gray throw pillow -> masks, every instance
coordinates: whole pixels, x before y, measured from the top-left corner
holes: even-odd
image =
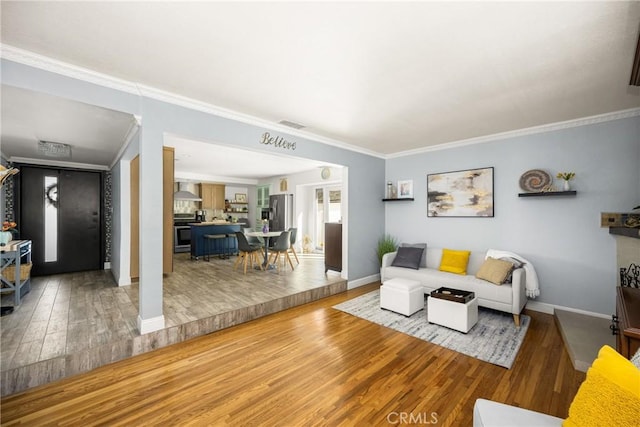
[[[512,263],[513,265],[513,269],[515,269],[522,268],[525,264],[525,263],[515,258],[511,257],[501,257],[500,260],[508,261]],[[512,283],[512,279],[513,271],[511,271],[504,282],[505,283]]]
[[[427,261],[426,257],[427,253],[427,244],[425,243],[417,243],[413,244],[403,243],[402,242],[401,247],[422,248],[423,250],[423,255],[420,264],[420,268],[426,268],[427,266]]]
[[[424,250],[423,248],[405,247],[399,247],[395,258],[393,262],[392,261],[392,266],[416,269],[419,269],[422,257]]]

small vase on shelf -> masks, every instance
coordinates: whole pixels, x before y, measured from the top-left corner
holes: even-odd
[[[563,191],[570,191],[570,189],[571,189],[569,180],[564,180],[563,185]]]
[[[11,232],[7,231],[0,231],[0,245],[3,246],[5,245],[12,240],[13,236]]]
[[[269,228],[268,224],[264,224],[262,228],[262,232],[264,233],[268,233],[269,232]]]

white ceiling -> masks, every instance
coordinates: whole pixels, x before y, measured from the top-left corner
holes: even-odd
[[[51,160],[38,152],[38,141],[47,141],[71,145],[71,158],[57,158],[53,160],[94,165],[108,166],[112,163],[130,130],[136,123],[131,115],[41,93],[3,85],[1,89],[1,116],[2,120],[0,149],[2,153],[13,158],[24,158],[40,160]]]
[[[640,91],[628,85],[640,20],[640,2],[607,1],[577,2],[140,2],[1,2],[2,43],[126,80],[167,91],[269,121],[291,120],[308,126],[305,131],[385,155],[455,141],[622,110],[640,107]]]
[[[128,114],[28,90],[2,85],[1,90],[1,132],[0,152],[15,162],[53,164],[57,162],[79,164],[89,167],[107,169],[112,164],[136,123],[134,117]],[[174,147],[176,156],[175,175],[179,180],[204,182],[229,182],[241,184],[253,184],[264,178],[293,174],[327,166],[338,166],[326,163],[280,155],[269,155],[264,153],[235,148],[215,143],[196,141],[166,134],[164,145]],[[71,146],[71,158],[50,158],[38,151],[38,140],[63,143]]]
[[[260,152],[235,148],[223,145],[191,140],[166,134],[164,142],[166,146],[175,147],[175,175],[178,180],[201,182],[220,182],[244,184],[256,184],[259,179],[295,174],[318,168],[336,166],[331,164],[281,155],[271,155]]]

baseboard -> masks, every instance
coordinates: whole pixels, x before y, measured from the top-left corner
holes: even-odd
[[[138,329],[139,329],[141,335],[160,330],[164,328],[165,324],[164,316],[163,315],[148,319],[142,319],[139,315],[137,318]]]
[[[609,319],[611,318],[611,315],[593,312],[574,308],[551,304],[534,301],[527,301],[525,308],[535,311],[553,315],[556,309],[561,310],[577,313],[594,317]]]
[[[369,284],[373,282],[380,281],[380,273],[373,275],[358,279],[352,281],[348,281],[347,285],[347,289],[352,289],[363,286]]]

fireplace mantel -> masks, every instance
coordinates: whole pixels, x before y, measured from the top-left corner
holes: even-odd
[[[633,238],[640,239],[640,229],[638,228],[622,227],[610,227],[609,229],[609,233],[613,235],[630,237]]]

